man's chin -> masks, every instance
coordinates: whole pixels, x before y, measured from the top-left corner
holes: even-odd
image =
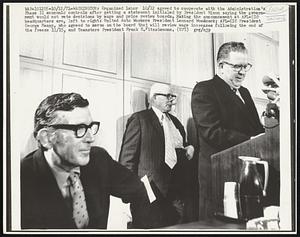
[[[233,83],[234,87],[238,88],[243,85],[242,84],[243,81],[237,81],[239,82],[235,82],[234,85]]]
[[[167,105],[165,111],[163,112],[170,112],[172,107],[171,105]]]
[[[89,155],[84,155],[80,157],[79,164],[80,166],[84,166],[88,164],[90,159],[90,155],[88,154]]]

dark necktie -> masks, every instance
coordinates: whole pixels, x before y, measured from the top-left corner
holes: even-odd
[[[69,177],[70,181],[70,193],[72,198],[73,208],[73,218],[76,225],[78,229],[86,227],[88,225],[89,219],[86,204],[85,197],[83,189],[81,182],[79,178],[79,174],[76,173],[72,171]]]

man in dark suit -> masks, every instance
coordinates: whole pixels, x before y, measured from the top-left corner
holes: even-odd
[[[110,156],[103,148],[92,146],[100,123],[93,121],[88,107],[89,102],[76,93],[61,93],[49,96],[41,102],[35,114],[34,125],[34,135],[39,144],[40,148],[26,156],[21,162],[21,225],[22,229],[35,228],[41,229],[90,228],[107,228],[110,194],[120,198],[125,202],[133,202],[137,206],[143,208],[140,216],[137,207],[137,214],[140,219],[140,228],[148,228],[144,208],[148,208],[150,204],[145,187],[138,177],[114,160]]]
[[[193,146],[186,144],[186,137],[184,128],[178,119],[169,113],[170,112],[176,96],[172,94],[172,89],[168,85],[157,83],[150,88],[150,101],[152,108],[135,113],[128,119],[119,158],[120,163],[141,177],[146,175],[150,182],[152,188],[157,199],[153,204],[156,213],[158,217],[153,221],[152,226],[154,228],[176,224],[182,221],[184,202],[184,195],[186,184],[185,180],[188,174],[186,168],[186,164],[193,156],[194,150]],[[139,221],[135,214],[135,206],[133,203],[131,207],[134,227]]]
[[[248,62],[247,51],[243,43],[237,42],[230,42],[222,45],[218,52],[217,58],[218,72],[213,79],[197,83],[193,90],[191,104],[193,117],[197,128],[199,143],[199,197],[199,216],[201,220],[212,216],[211,195],[211,166],[210,159],[211,155],[247,140],[254,136],[264,132],[254,103],[248,90],[242,86],[246,73],[253,66]]]

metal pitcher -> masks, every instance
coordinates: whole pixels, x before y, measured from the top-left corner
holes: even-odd
[[[247,220],[263,216],[263,199],[266,195],[266,191],[268,183],[269,171],[268,161],[261,161],[260,158],[254,157],[242,156],[238,156],[243,162],[242,168],[240,173],[239,188],[240,208],[241,212],[240,214],[243,220]],[[257,169],[257,165],[255,165],[259,163],[264,165],[264,169],[265,175],[264,183],[263,184],[262,179]]]

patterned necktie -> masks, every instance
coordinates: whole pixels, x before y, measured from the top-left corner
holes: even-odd
[[[86,204],[85,197],[83,189],[81,182],[79,178],[79,174],[76,173],[72,171],[69,177],[70,181],[70,193],[72,198],[73,208],[73,218],[77,228],[83,228],[87,226],[89,221],[89,219]]]
[[[165,162],[172,170],[174,166],[175,166],[177,162],[177,158],[175,148],[172,137],[171,126],[170,122],[171,123],[170,119],[165,115],[167,114],[163,114],[162,119],[163,128],[165,137]]]

